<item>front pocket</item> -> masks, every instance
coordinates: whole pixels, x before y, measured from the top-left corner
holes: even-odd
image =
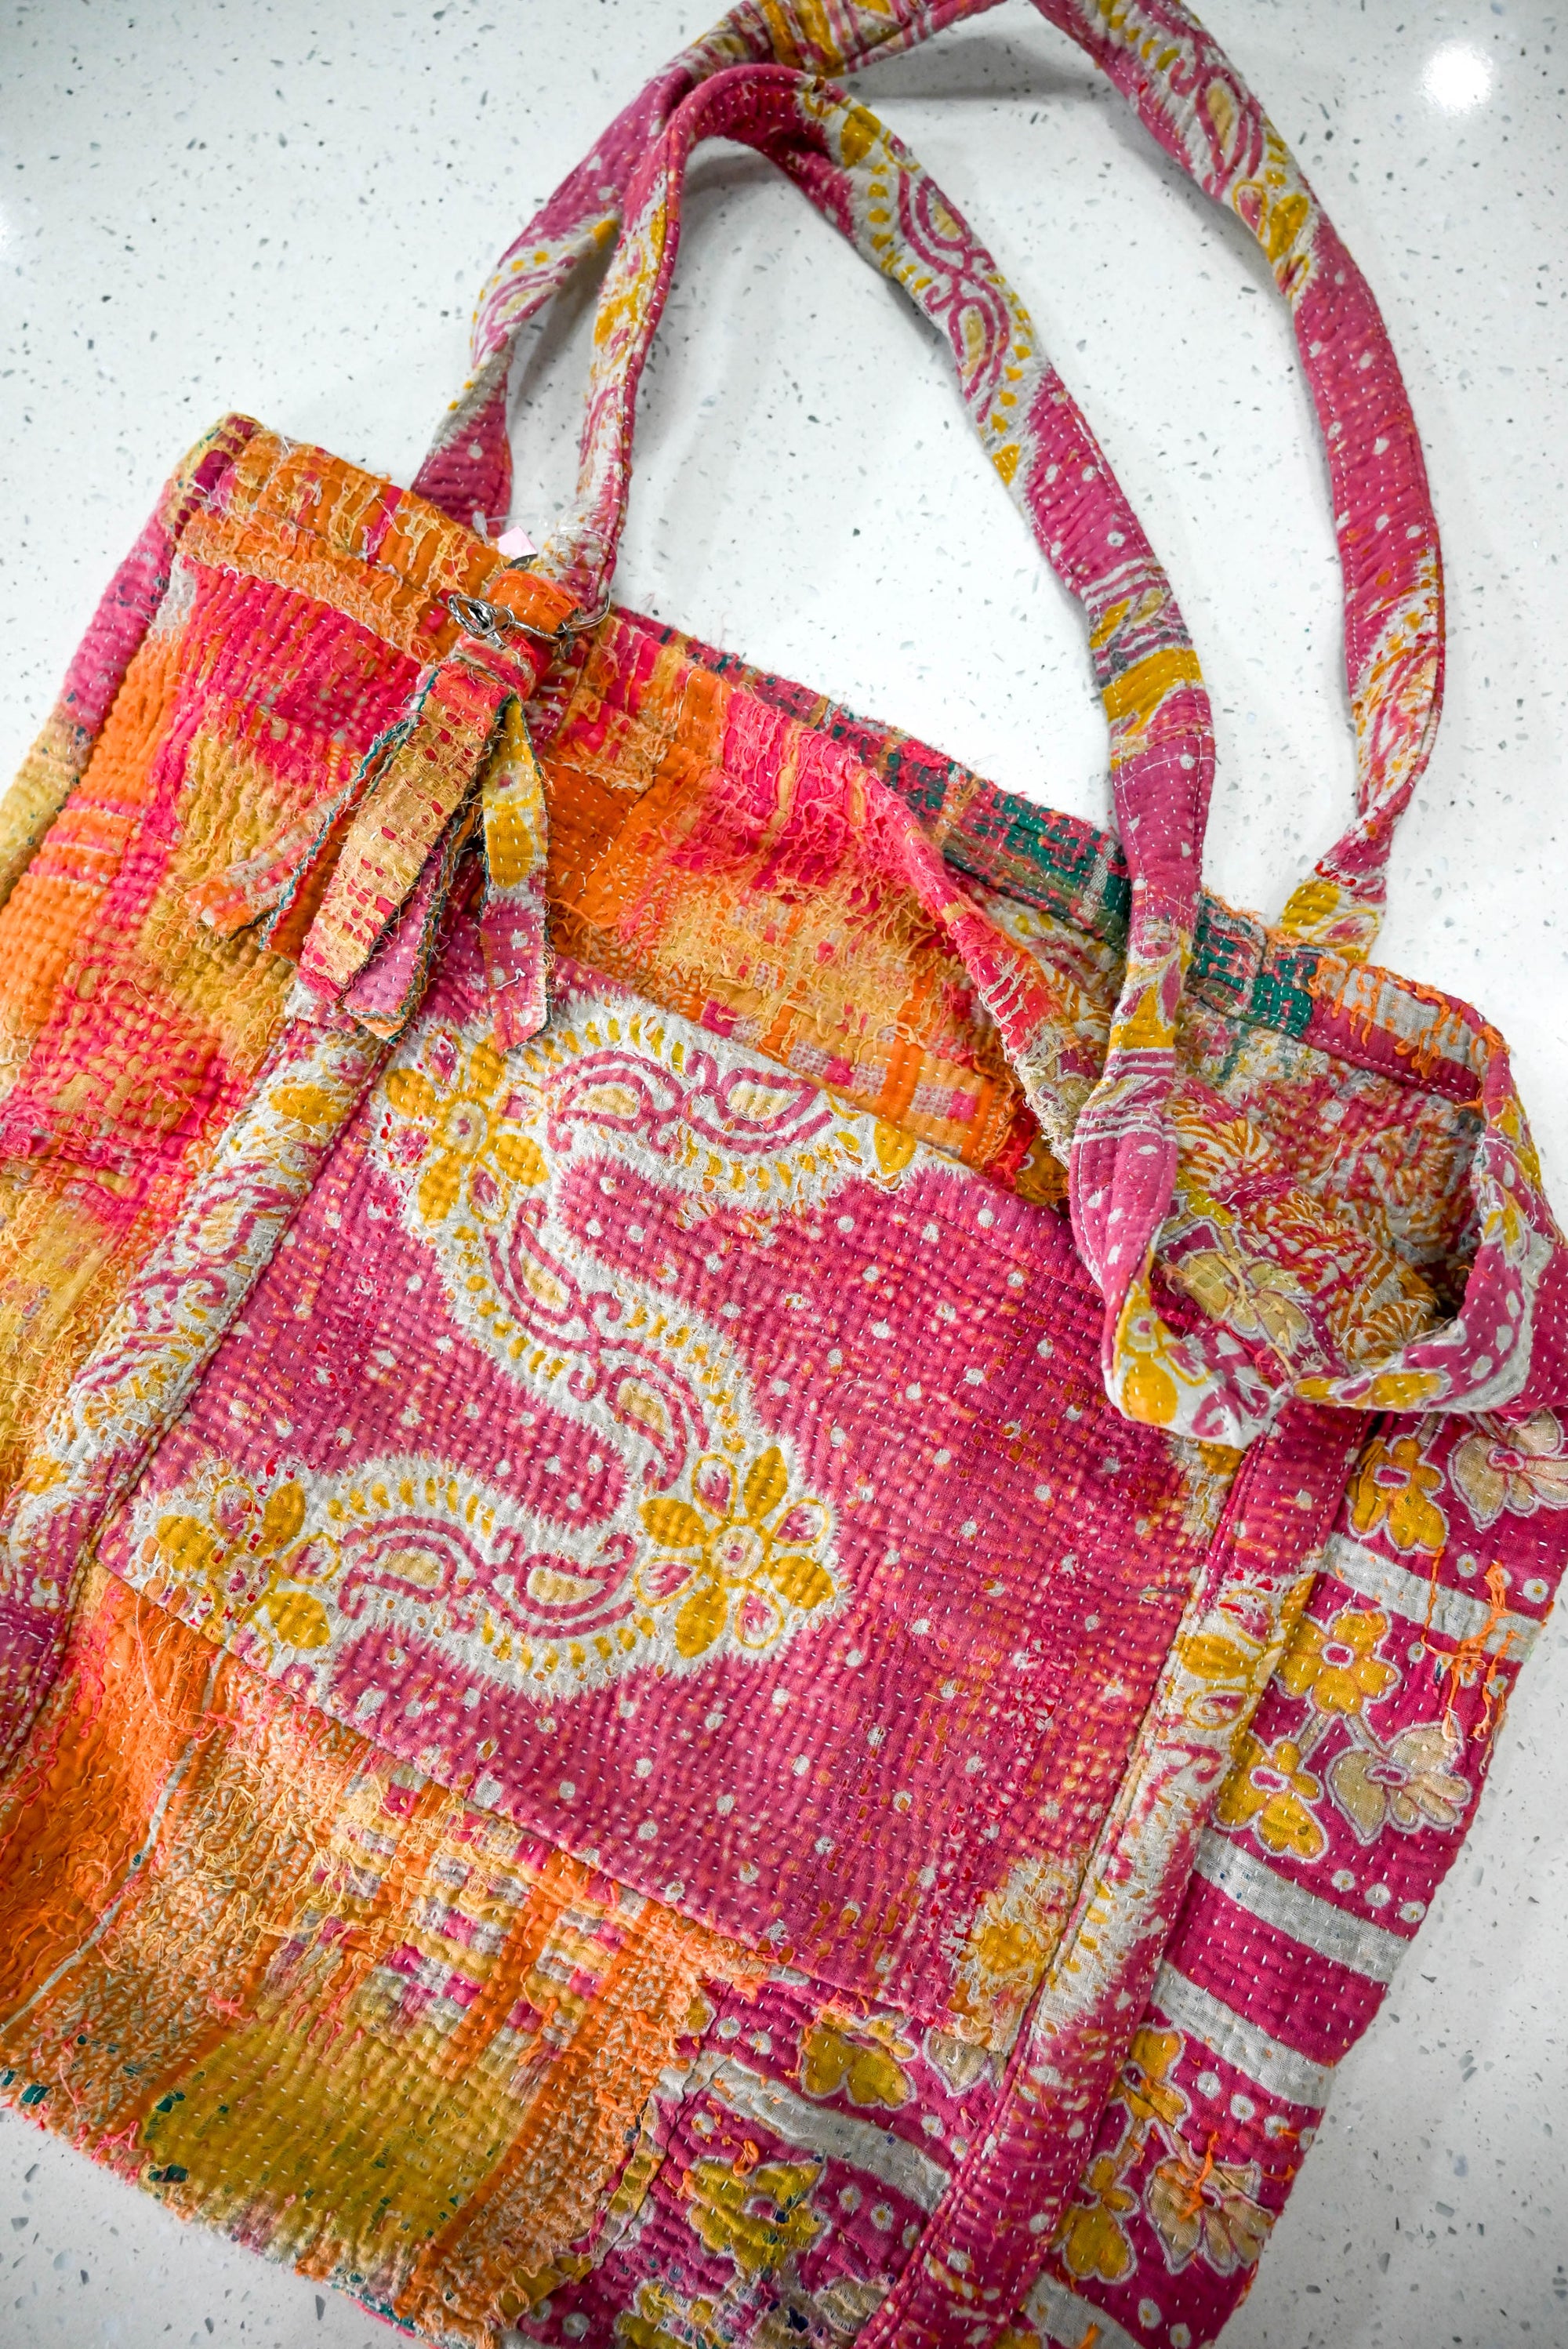
[[[101,1538],[102,1561],[191,1624],[431,1777],[769,1957],[989,2048],[1006,2047],[1059,1931],[1202,1557],[1226,1473],[1112,1413],[1097,1381],[1098,1304],[1062,1222],[766,1061],[584,973],[563,969],[550,1027],[505,1056],[492,1043],[473,928],[461,919],[423,1013],[361,1107],[139,1489]]]

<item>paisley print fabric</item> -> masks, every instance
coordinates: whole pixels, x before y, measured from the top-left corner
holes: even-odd
[[[5,1560],[0,1581],[0,2095],[160,2195],[439,2343],[982,2349],[1212,2341],[1249,2281],[1330,2087],[1456,1853],[1568,1537],[1561,1253],[1500,1039],[1467,1008],[1367,966],[1390,826],[1425,761],[1440,675],[1440,574],[1413,427],[1372,300],[1253,99],[1181,7],[1055,8],[1183,161],[1264,243],[1304,341],[1346,518],[1347,642],[1361,755],[1358,817],[1271,931],[1200,887],[1212,738],[1199,667],[1165,576],[1017,303],[964,222],[872,116],[787,67],[850,67],[965,8],[743,7],[644,95],[511,259],[481,316],[481,367],[417,495],[233,417],[192,452],[109,593],[4,820]],[[674,262],[688,153],[719,131],[757,143],[943,328],[985,450],[1088,615],[1122,840],[1014,801],[927,747],[607,602],[640,372]],[[506,350],[520,317],[623,215],[600,312],[579,496],[527,570],[500,557]],[[1402,520],[1379,571],[1359,559],[1372,497]]]
[[[542,1035],[502,1061],[490,1040],[481,972],[466,924],[454,933],[427,1007],[375,1086],[123,1514],[98,1537],[99,1560],[193,1626],[422,1768],[540,1828],[633,1884],[863,1993],[901,1997],[944,2030],[1005,2047],[1077,1882],[1183,1608],[1208,1532],[1165,1438],[1125,1426],[1078,1370],[1094,1306],[1060,1220],[897,1138],[762,1061],[562,967]],[[1103,1578],[1130,1511],[1143,1524],[1136,1597]],[[1011,1964],[987,1963],[997,1904],[1020,1913]]]

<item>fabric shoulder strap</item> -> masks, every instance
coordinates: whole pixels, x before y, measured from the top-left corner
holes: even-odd
[[[1344,585],[1346,668],[1357,738],[1357,815],[1288,900],[1280,926],[1355,960],[1370,950],[1382,913],[1392,833],[1432,750],[1442,693],[1443,613],[1440,554],[1420,446],[1388,334],[1366,281],[1247,85],[1181,0],[1035,0],[1044,14],[1078,43],[1121,91],[1164,149],[1212,197],[1235,212],[1262,244],[1290,312],[1328,455]],[[517,333],[590,254],[615,233],[632,171],[700,81],[748,59],[774,59],[817,73],[847,73],[996,5],[994,0],[746,0],[645,86],[503,255],[481,295],[473,329],[473,369],[414,486],[459,519],[506,512],[511,492],[506,389]]]
[[[873,266],[895,280],[944,333],[978,434],[1057,574],[1083,605],[1110,735],[1112,787],[1131,882],[1125,970],[1100,1081],[1066,1116],[1053,1089],[1056,1031],[1020,957],[968,901],[927,870],[933,852],[912,837],[908,859],[918,893],[965,963],[1037,1115],[1069,1157],[1075,1237],[1105,1297],[1101,1365],[1114,1393],[1119,1334],[1127,1311],[1140,1309],[1152,1248],[1172,1194],[1178,1156],[1165,1112],[1175,1073],[1175,1019],[1192,944],[1213,759],[1211,709],[1190,639],[1169,584],[1092,434],[990,257],[917,161],[872,114],[834,88],[778,66],[729,67],[698,84],[640,160],[624,192],[624,223],[600,296],[577,499],[541,548],[534,569],[589,611],[605,603],[626,508],[637,387],[676,264],[686,165],[699,140],[720,134],[755,146],[793,178]],[[1191,1390],[1208,1395],[1232,1441],[1244,1433],[1212,1381],[1194,1363]]]

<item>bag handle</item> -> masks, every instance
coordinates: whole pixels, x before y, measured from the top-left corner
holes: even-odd
[[[1202,847],[1213,767],[1211,712],[1191,643],[1167,580],[1079,410],[1043,354],[1029,321],[987,254],[909,151],[864,108],[782,66],[729,67],[697,85],[638,164],[625,190],[624,228],[600,295],[577,501],[541,548],[533,570],[583,607],[605,601],[626,508],[637,385],[676,264],[686,166],[701,139],[722,134],[758,148],[808,191],[869,261],[903,285],[946,334],[979,435],[1057,573],[1084,605],[1109,730],[1112,785],[1131,885],[1126,966],[1102,1076],[1071,1128],[1068,1177],[1076,1239],[1106,1299],[1102,1361],[1109,1391],[1118,1393],[1118,1336],[1125,1312],[1143,1309],[1151,1250],[1172,1195],[1178,1154],[1164,1112],[1175,1074],[1174,1025],[1199,906]],[[1047,1075],[1052,1058],[1050,1013],[1012,949],[974,907],[934,884],[912,846],[904,858],[920,895],[965,960],[1037,1114],[1059,1137],[1065,1125]],[[1194,1369],[1192,1385],[1212,1392],[1214,1381]]]
[[[1370,950],[1381,918],[1393,832],[1431,754],[1442,699],[1444,623],[1440,550],[1418,438],[1392,345],[1369,288],[1272,124],[1219,46],[1179,0],[1037,0],[1041,12],[1078,43],[1120,90],[1163,148],[1212,199],[1233,211],[1263,246],[1287,303],[1327,451],[1344,586],[1346,661],[1357,744],[1357,816],[1287,901],[1279,926],[1355,961]],[[517,334],[586,258],[614,235],[632,171],[685,98],[703,79],[747,59],[775,58],[823,74],[848,72],[997,5],[997,0],[838,0],[830,16],[805,0],[746,0],[645,86],[505,254],[480,296],[473,335],[473,371],[414,483],[418,492],[459,518],[507,511],[511,489],[506,391]]]

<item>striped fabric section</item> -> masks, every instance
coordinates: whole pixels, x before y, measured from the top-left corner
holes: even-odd
[[[1334,2066],[1316,2062],[1263,2030],[1167,1961],[1161,1965],[1153,1986],[1150,2002],[1171,2022],[1281,2100],[1319,2110],[1326,2104]]]
[[[1486,1635],[1487,1652],[1497,1654],[1505,1649],[1511,1662],[1523,1662],[1542,1629],[1537,1619],[1506,1611],[1494,1620],[1485,1600],[1439,1584],[1434,1591],[1432,1581],[1367,1548],[1347,1535],[1336,1532],[1325,1547],[1323,1569],[1365,1599],[1460,1643]]]
[[[1266,1860],[1211,1828],[1204,1835],[1196,1861],[1196,1873],[1258,1920],[1280,1930],[1308,1950],[1386,1986],[1391,1982],[1408,1946],[1405,1939],[1369,1920],[1352,1915],[1278,1873]]]
[[[724,2054],[713,2053],[701,2058],[681,2092],[688,2098],[704,2090],[741,2117],[762,2127],[791,2146],[801,2146],[825,2158],[848,2162],[929,2212],[935,2209],[951,2183],[950,2172],[918,2147],[899,2135],[799,2095],[781,2081],[763,2076]]]
[[[1140,2349],[1133,2337],[1108,2313],[1080,2298],[1047,2270],[1042,2271],[1026,2303],[1024,2313],[1047,2343],[1060,2344],[1060,2349]]]

